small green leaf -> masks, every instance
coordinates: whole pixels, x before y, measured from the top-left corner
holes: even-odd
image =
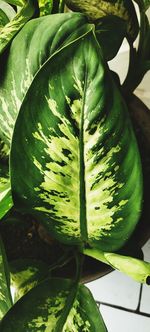
[[[95,26],[95,29],[96,37],[104,53],[104,55],[107,61],[108,61],[114,58],[118,51],[124,38],[126,35],[126,21],[116,16],[110,15],[109,16],[101,17],[103,18],[99,19]]]
[[[126,21],[127,27],[127,32],[129,37],[133,40],[136,38],[139,30],[137,17],[135,11],[134,6],[131,0],[107,0],[109,1],[103,0],[88,0],[84,1],[78,0],[66,0],[65,2],[70,9],[86,14],[90,21],[94,22],[100,18],[105,16],[114,15],[119,17]],[[116,35],[118,32],[117,30]]]
[[[48,279],[37,286],[20,299],[3,319],[0,326],[1,332],[8,332],[12,331],[19,332],[33,331],[50,332],[57,332],[64,331],[62,332],[72,331],[77,332],[81,331],[86,332],[105,332],[107,331],[97,306],[89,290],[84,285],[79,285],[76,290],[75,293],[72,306],[69,308],[67,316],[63,324],[63,317],[67,305],[68,307],[68,300],[72,295],[74,291],[74,286],[70,280],[62,279]],[[61,331],[58,326],[60,326],[62,321]]]
[[[9,267],[11,275],[11,288],[13,291],[13,298],[14,302],[18,301],[22,296],[26,294],[29,290],[36,286],[39,282],[45,279],[48,275],[48,267],[45,263],[35,260],[22,259],[11,262],[9,265]]]
[[[9,272],[8,268],[7,261],[3,245],[1,238],[0,239],[0,319],[2,319],[2,318],[10,308],[12,305],[12,303],[10,291],[10,279]]]
[[[80,244],[85,242],[108,251],[116,250],[122,246],[131,235],[140,216],[142,197],[142,182],[141,165],[136,141],[125,104],[104,62],[100,49],[92,31],[76,40],[53,55],[38,72],[29,89],[22,104],[16,123],[12,142],[11,157],[11,180],[14,200],[17,208],[23,211],[28,211],[41,220],[47,229],[63,243]]]
[[[129,276],[137,282],[150,284],[150,263],[134,258],[128,256],[124,256],[116,253],[102,252],[101,250],[97,249],[84,249],[83,252],[86,255],[94,258],[102,262],[111,266],[112,267]]]

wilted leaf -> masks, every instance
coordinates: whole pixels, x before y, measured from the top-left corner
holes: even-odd
[[[142,195],[142,181],[140,160],[136,142],[125,104],[110,75],[101,55],[101,51],[94,37],[93,32],[89,33],[55,54],[41,69],[36,76],[30,87],[22,105],[16,124],[12,143],[11,158],[11,176],[13,195],[17,209],[27,210],[42,220],[49,231],[62,242],[74,244],[89,243],[93,246],[97,246],[104,250],[116,250],[124,244],[134,229],[140,215]]]

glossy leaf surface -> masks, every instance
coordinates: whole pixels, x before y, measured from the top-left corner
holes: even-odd
[[[17,301],[31,289],[37,285],[38,283],[46,278],[48,274],[48,267],[45,263],[35,260],[20,259],[20,260],[13,261],[9,266],[11,277],[11,288],[13,291],[13,299],[15,303]]]
[[[113,0],[108,1],[104,0],[95,0],[97,1],[92,0],[88,0],[84,1],[80,0],[67,0],[65,1],[67,5],[67,6],[73,10],[81,12],[85,14],[86,14],[90,21],[95,21],[102,17],[111,15],[115,15],[125,20],[127,24],[127,28],[128,34],[133,41],[136,37],[138,33],[138,23],[135,10],[133,4],[131,0]],[[118,32],[117,30],[116,33]]]
[[[65,243],[78,244],[85,242],[109,251],[116,250],[124,244],[134,229],[140,215],[142,194],[142,181],[140,160],[136,142],[127,111],[126,106],[111,77],[101,55],[101,52],[92,32],[76,41],[56,54],[43,66],[34,79],[22,105],[15,127],[12,145],[11,158],[11,176],[13,195],[15,202],[19,209],[31,211],[31,213],[41,219],[49,231],[53,233],[56,238]]]
[[[16,118],[23,99],[30,86],[31,82],[41,66],[51,55],[64,45],[71,42],[85,34],[91,27],[86,23],[86,19],[83,15],[67,13],[69,14],[62,14],[47,16],[32,20],[25,25],[25,26],[15,38],[11,46],[8,59],[4,66],[0,81],[0,135],[7,144],[10,145],[12,133]]]
[[[104,53],[104,56],[106,59],[108,61],[114,58],[118,51],[124,38],[126,35],[126,22],[122,19],[118,17],[113,15],[103,17],[96,23],[95,27],[96,37]]]
[[[2,321],[0,326],[1,332],[8,332],[12,331],[21,332],[34,332],[57,332],[61,331],[65,332],[72,331],[77,332],[81,331],[90,332],[105,332],[107,331],[97,306],[89,290],[84,285],[79,285],[75,293],[72,307],[67,308],[69,304],[69,299],[74,291],[74,288],[72,284],[69,280],[61,279],[48,279],[33,289],[15,304],[13,308],[9,312]],[[64,322],[64,313],[68,310],[68,314]]]
[[[2,318],[10,308],[12,304],[12,302],[10,292],[10,285],[9,274],[6,257],[3,245],[1,238],[0,239],[0,319],[2,319]]]

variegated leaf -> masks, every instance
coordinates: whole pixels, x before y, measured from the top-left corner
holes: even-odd
[[[104,324],[102,317],[96,304],[89,290],[85,286],[81,285],[73,287],[73,285],[70,280],[62,279],[48,279],[33,289],[16,303],[2,321],[0,326],[1,332],[8,332],[12,331],[21,332],[39,332],[61,332],[59,331],[68,332],[77,332],[81,331],[86,332],[106,332],[107,330]]]
[[[10,292],[10,285],[9,274],[6,257],[3,245],[1,238],[0,239],[0,319],[2,319],[2,318],[10,308],[12,304],[12,302]]]
[[[37,3],[30,0],[27,0],[24,5],[19,12],[20,13],[17,13],[13,19],[4,26],[0,33],[0,53],[1,55],[14,37],[18,32],[33,15],[35,11],[35,8],[34,4]]]
[[[70,13],[66,14],[61,14],[43,17],[29,21],[15,38],[11,46],[8,58],[3,69],[3,74],[0,81],[0,135],[7,144],[10,145],[14,124],[23,99],[30,86],[31,83],[34,77],[43,64],[54,53],[60,48],[63,48],[65,44],[70,43],[74,40],[83,36],[91,27],[86,22],[86,18],[80,14],[73,14]]]
[[[0,140],[0,219],[9,211],[13,204],[12,199],[10,185],[9,177],[8,162],[8,149],[6,145]]]
[[[150,6],[150,0],[135,0],[135,1],[139,6],[140,9],[146,11]]]
[[[79,244],[84,242],[108,251],[116,250],[125,243],[134,229],[140,215],[142,195],[142,184],[141,165],[137,145],[125,104],[110,75],[101,55],[101,51],[92,32],[76,41],[56,54],[43,66],[34,79],[22,105],[16,124],[12,143],[11,158],[11,180],[14,200],[19,209],[27,210],[41,219],[48,229],[53,234],[64,243]]]
[[[40,16],[43,16],[51,14],[53,6],[53,2],[55,1],[51,0],[39,0],[38,3],[40,11]]]
[[[115,269],[119,270],[120,271],[134,279],[136,281],[142,283],[146,283],[150,286],[150,263],[148,262],[143,261],[139,259],[128,256],[124,256],[116,253],[102,252],[102,251],[98,249],[89,248],[82,251],[86,255],[96,259],[104,263],[109,265]]]
[[[0,31],[4,25],[5,26],[10,20],[12,20],[16,13],[14,9],[7,3],[5,1],[1,0],[0,3]]]
[[[114,15],[119,17],[125,20],[127,24],[127,30],[128,34],[132,40],[136,40],[135,39],[138,33],[138,22],[134,6],[131,0],[99,0],[84,0],[86,1],[78,0],[65,0],[66,3],[68,7],[75,11],[81,12],[85,14],[86,14],[90,21],[95,21],[102,17],[110,15]]]
[[[20,259],[21,260],[12,261],[9,265],[10,272],[11,276],[11,288],[13,300],[15,302],[17,301],[31,289],[36,286],[39,282],[45,279],[48,275],[48,266],[44,263],[36,260]]]

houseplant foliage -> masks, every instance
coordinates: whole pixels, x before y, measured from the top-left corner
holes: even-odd
[[[53,278],[50,271],[59,266],[59,262],[52,266],[36,260],[18,260],[9,264],[7,260],[2,240],[0,242],[0,315],[2,319],[0,327],[1,331],[100,331],[107,331],[100,313],[89,290],[80,283],[82,263],[85,254],[129,275],[137,281],[149,283],[150,273],[150,264],[135,258],[121,255],[119,251],[130,237],[138,223],[142,208],[143,182],[140,155],[126,104],[122,95],[130,96],[150,67],[150,28],[146,14],[150,1],[137,1],[140,13],[140,25],[132,1],[58,1],[42,0],[36,1],[12,0],[0,2],[0,50],[2,66],[0,72],[0,213],[1,223],[6,223],[12,208],[19,211],[20,215],[30,214],[45,227],[48,233],[67,247],[67,255],[71,252],[76,261],[76,274],[73,279]],[[121,87],[118,76],[110,71],[107,62],[116,55],[125,36],[128,40],[130,51],[129,69],[125,81]],[[139,33],[139,44],[136,50],[133,44]],[[16,290],[13,300],[10,291],[10,285]],[[65,264],[66,257],[59,260]]]

